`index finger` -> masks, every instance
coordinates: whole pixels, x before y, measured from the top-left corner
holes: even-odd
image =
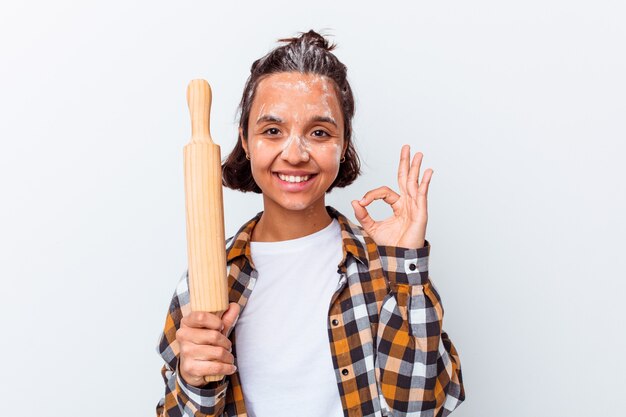
[[[192,311],[189,315],[185,316],[181,319],[181,327],[202,328],[216,330],[221,330],[223,324],[220,318],[216,315],[212,313],[208,312],[200,311]]]

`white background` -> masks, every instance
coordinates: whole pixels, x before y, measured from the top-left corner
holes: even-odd
[[[339,46],[335,53],[347,66],[356,98],[355,140],[365,172],[353,186],[331,192],[326,201],[355,221],[349,201],[382,184],[397,189],[396,168],[402,143],[425,153],[423,168],[435,169],[429,193],[428,238],[432,244],[431,275],[441,294],[446,312],[444,326],[460,353],[467,397],[455,417],[622,416],[625,361],[624,245],[626,104],[625,8],[622,1],[437,1],[364,3],[360,1],[284,2],[151,1],[4,1],[0,7],[0,148],[2,300],[0,304],[2,375],[0,379],[3,416],[150,416],[163,391],[156,345],[176,282],[186,267],[182,150],[191,135],[184,91],[191,78],[206,78],[213,86],[212,134],[226,156],[236,142],[236,109],[251,63],[277,45],[275,41],[310,29],[325,30]],[[260,196],[225,190],[227,237],[262,208]],[[391,214],[383,202],[375,202],[371,210],[377,219]]]

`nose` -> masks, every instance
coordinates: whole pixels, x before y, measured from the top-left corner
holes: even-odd
[[[308,152],[305,140],[301,137],[299,135],[293,134],[287,140],[281,154],[281,158],[286,161],[293,165],[297,165],[302,162],[307,162],[309,159],[309,152]]]

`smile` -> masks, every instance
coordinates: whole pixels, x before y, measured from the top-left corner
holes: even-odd
[[[312,174],[300,176],[285,175],[281,173],[274,173],[274,177],[278,180],[278,186],[285,191],[292,192],[299,191],[303,191],[309,188],[309,187],[314,181],[317,174]]]
[[[282,180],[287,182],[294,183],[306,182],[308,180],[312,177],[312,175],[298,176],[291,176],[285,175],[278,173],[278,177]]]

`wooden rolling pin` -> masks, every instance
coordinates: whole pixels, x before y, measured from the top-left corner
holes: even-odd
[[[221,160],[220,146],[214,143],[210,135],[210,111],[212,94],[208,82],[202,79],[195,79],[190,82],[187,89],[187,100],[191,116],[192,132],[190,143],[184,146],[184,171],[185,187],[189,285],[191,310],[211,312],[221,317],[228,307],[228,284],[226,262]],[[207,382],[222,380],[223,375],[204,377]]]

